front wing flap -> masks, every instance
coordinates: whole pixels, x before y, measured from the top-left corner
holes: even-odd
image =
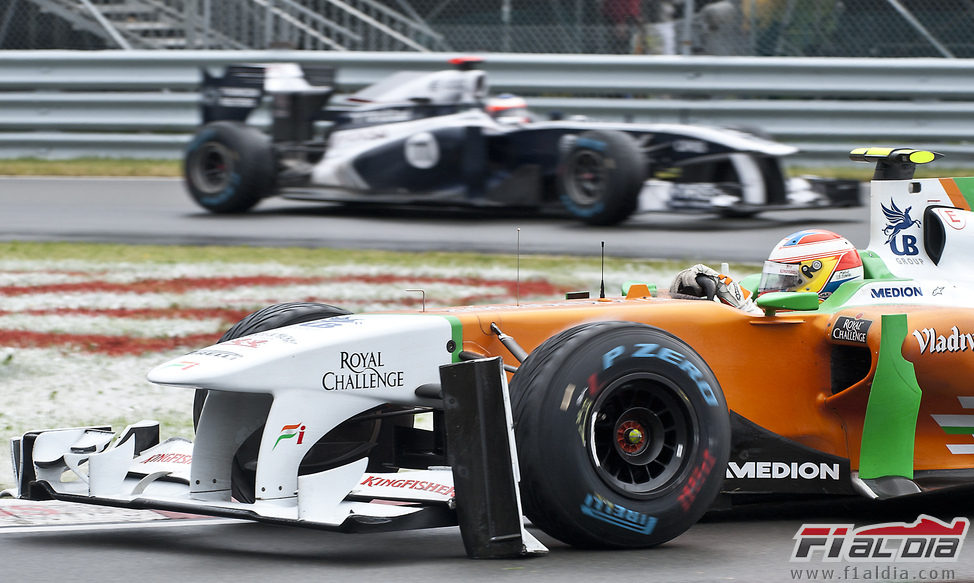
[[[33,431],[11,441],[17,486],[11,494],[26,499],[52,499],[101,505],[136,508],[152,508],[286,524],[297,524],[314,528],[351,532],[444,526],[456,524],[452,473],[447,469],[421,470],[402,473],[365,473],[367,458],[318,474],[298,477],[299,491],[289,504],[259,500],[251,504],[196,498],[190,491],[190,469],[192,461],[192,442],[175,437],[159,444],[159,423],[144,420],[116,435],[105,427],[87,427]],[[346,483],[350,476],[361,476],[351,493],[329,491],[329,484]],[[145,441],[131,438],[133,427],[138,429]]]

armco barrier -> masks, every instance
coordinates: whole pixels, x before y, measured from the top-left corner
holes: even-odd
[[[880,144],[935,148],[950,154],[955,164],[974,163],[969,137],[974,135],[974,62],[967,60],[935,59],[868,59],[488,54],[482,66],[488,73],[493,92],[523,93],[538,113],[557,111],[565,115],[586,115],[595,119],[698,124],[757,128],[779,140],[803,148],[800,163],[839,163],[853,146]],[[202,66],[217,71],[226,64],[245,62],[292,62],[333,65],[338,71],[337,81],[342,91],[352,91],[400,70],[436,70],[447,66],[448,54],[282,51],[0,51],[0,158],[31,156],[57,158],[84,156],[176,158],[198,122],[197,90]],[[266,123],[267,115],[258,113],[256,123]]]

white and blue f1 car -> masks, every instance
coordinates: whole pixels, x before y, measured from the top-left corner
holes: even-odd
[[[814,179],[789,181],[784,177],[779,158],[797,152],[796,148],[736,130],[678,124],[616,123],[558,119],[538,120],[526,108],[523,100],[515,97],[489,99],[486,72],[474,69],[471,59],[457,59],[457,69],[428,73],[401,72],[333,103],[334,70],[288,64],[230,66],[221,79],[204,74],[203,125],[185,151],[185,184],[196,203],[214,213],[246,212],[266,196],[350,203],[415,204],[530,209],[562,209],[588,224],[613,225],[640,211],[704,211],[740,217],[774,209],[859,205],[859,185],[853,181]],[[271,99],[272,120],[269,135],[245,123],[267,94]]]

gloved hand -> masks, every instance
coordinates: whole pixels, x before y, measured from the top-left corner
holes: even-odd
[[[692,295],[699,297],[706,297],[707,293],[696,279],[700,276],[707,277],[713,281],[716,288],[715,299],[733,307],[749,312],[762,313],[750,298],[750,292],[742,287],[730,277],[701,264],[697,264],[678,273],[672,283],[670,289],[671,293],[676,293]]]
[[[712,280],[716,287],[720,274],[706,265],[698,264],[681,271],[676,275],[670,287],[670,292],[675,293],[700,297],[707,297],[707,291],[700,284],[697,280],[697,276],[705,276]]]

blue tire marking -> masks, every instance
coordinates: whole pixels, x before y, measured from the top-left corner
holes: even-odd
[[[703,377],[703,372],[689,360],[688,356],[682,352],[661,346],[657,344],[638,343],[633,346],[631,358],[654,358],[674,365],[686,374],[699,390],[705,402],[710,406],[718,407],[719,403],[713,388]],[[602,357],[603,370],[609,368],[617,358],[624,355],[627,347],[620,345],[604,353]]]
[[[560,198],[563,203],[569,211],[578,216],[587,217],[601,213],[604,209],[604,203],[600,201],[596,204],[589,207],[584,207],[578,206],[567,194],[562,194]]]
[[[215,131],[211,129],[202,132],[193,138],[186,148],[187,153],[191,152],[198,148],[201,144],[213,138],[215,134]]]
[[[575,141],[575,145],[581,147],[599,151],[601,152],[605,152],[607,148],[607,143],[589,138],[579,138]]]
[[[220,192],[212,196],[208,197],[202,199],[205,204],[220,204],[232,198],[236,194],[236,189],[240,182],[240,175],[237,173],[232,173],[230,177],[228,186]]]
[[[656,517],[650,516],[621,506],[608,501],[602,497],[586,493],[586,498],[580,509],[583,514],[612,525],[644,535],[648,535],[652,533],[658,521]]]

